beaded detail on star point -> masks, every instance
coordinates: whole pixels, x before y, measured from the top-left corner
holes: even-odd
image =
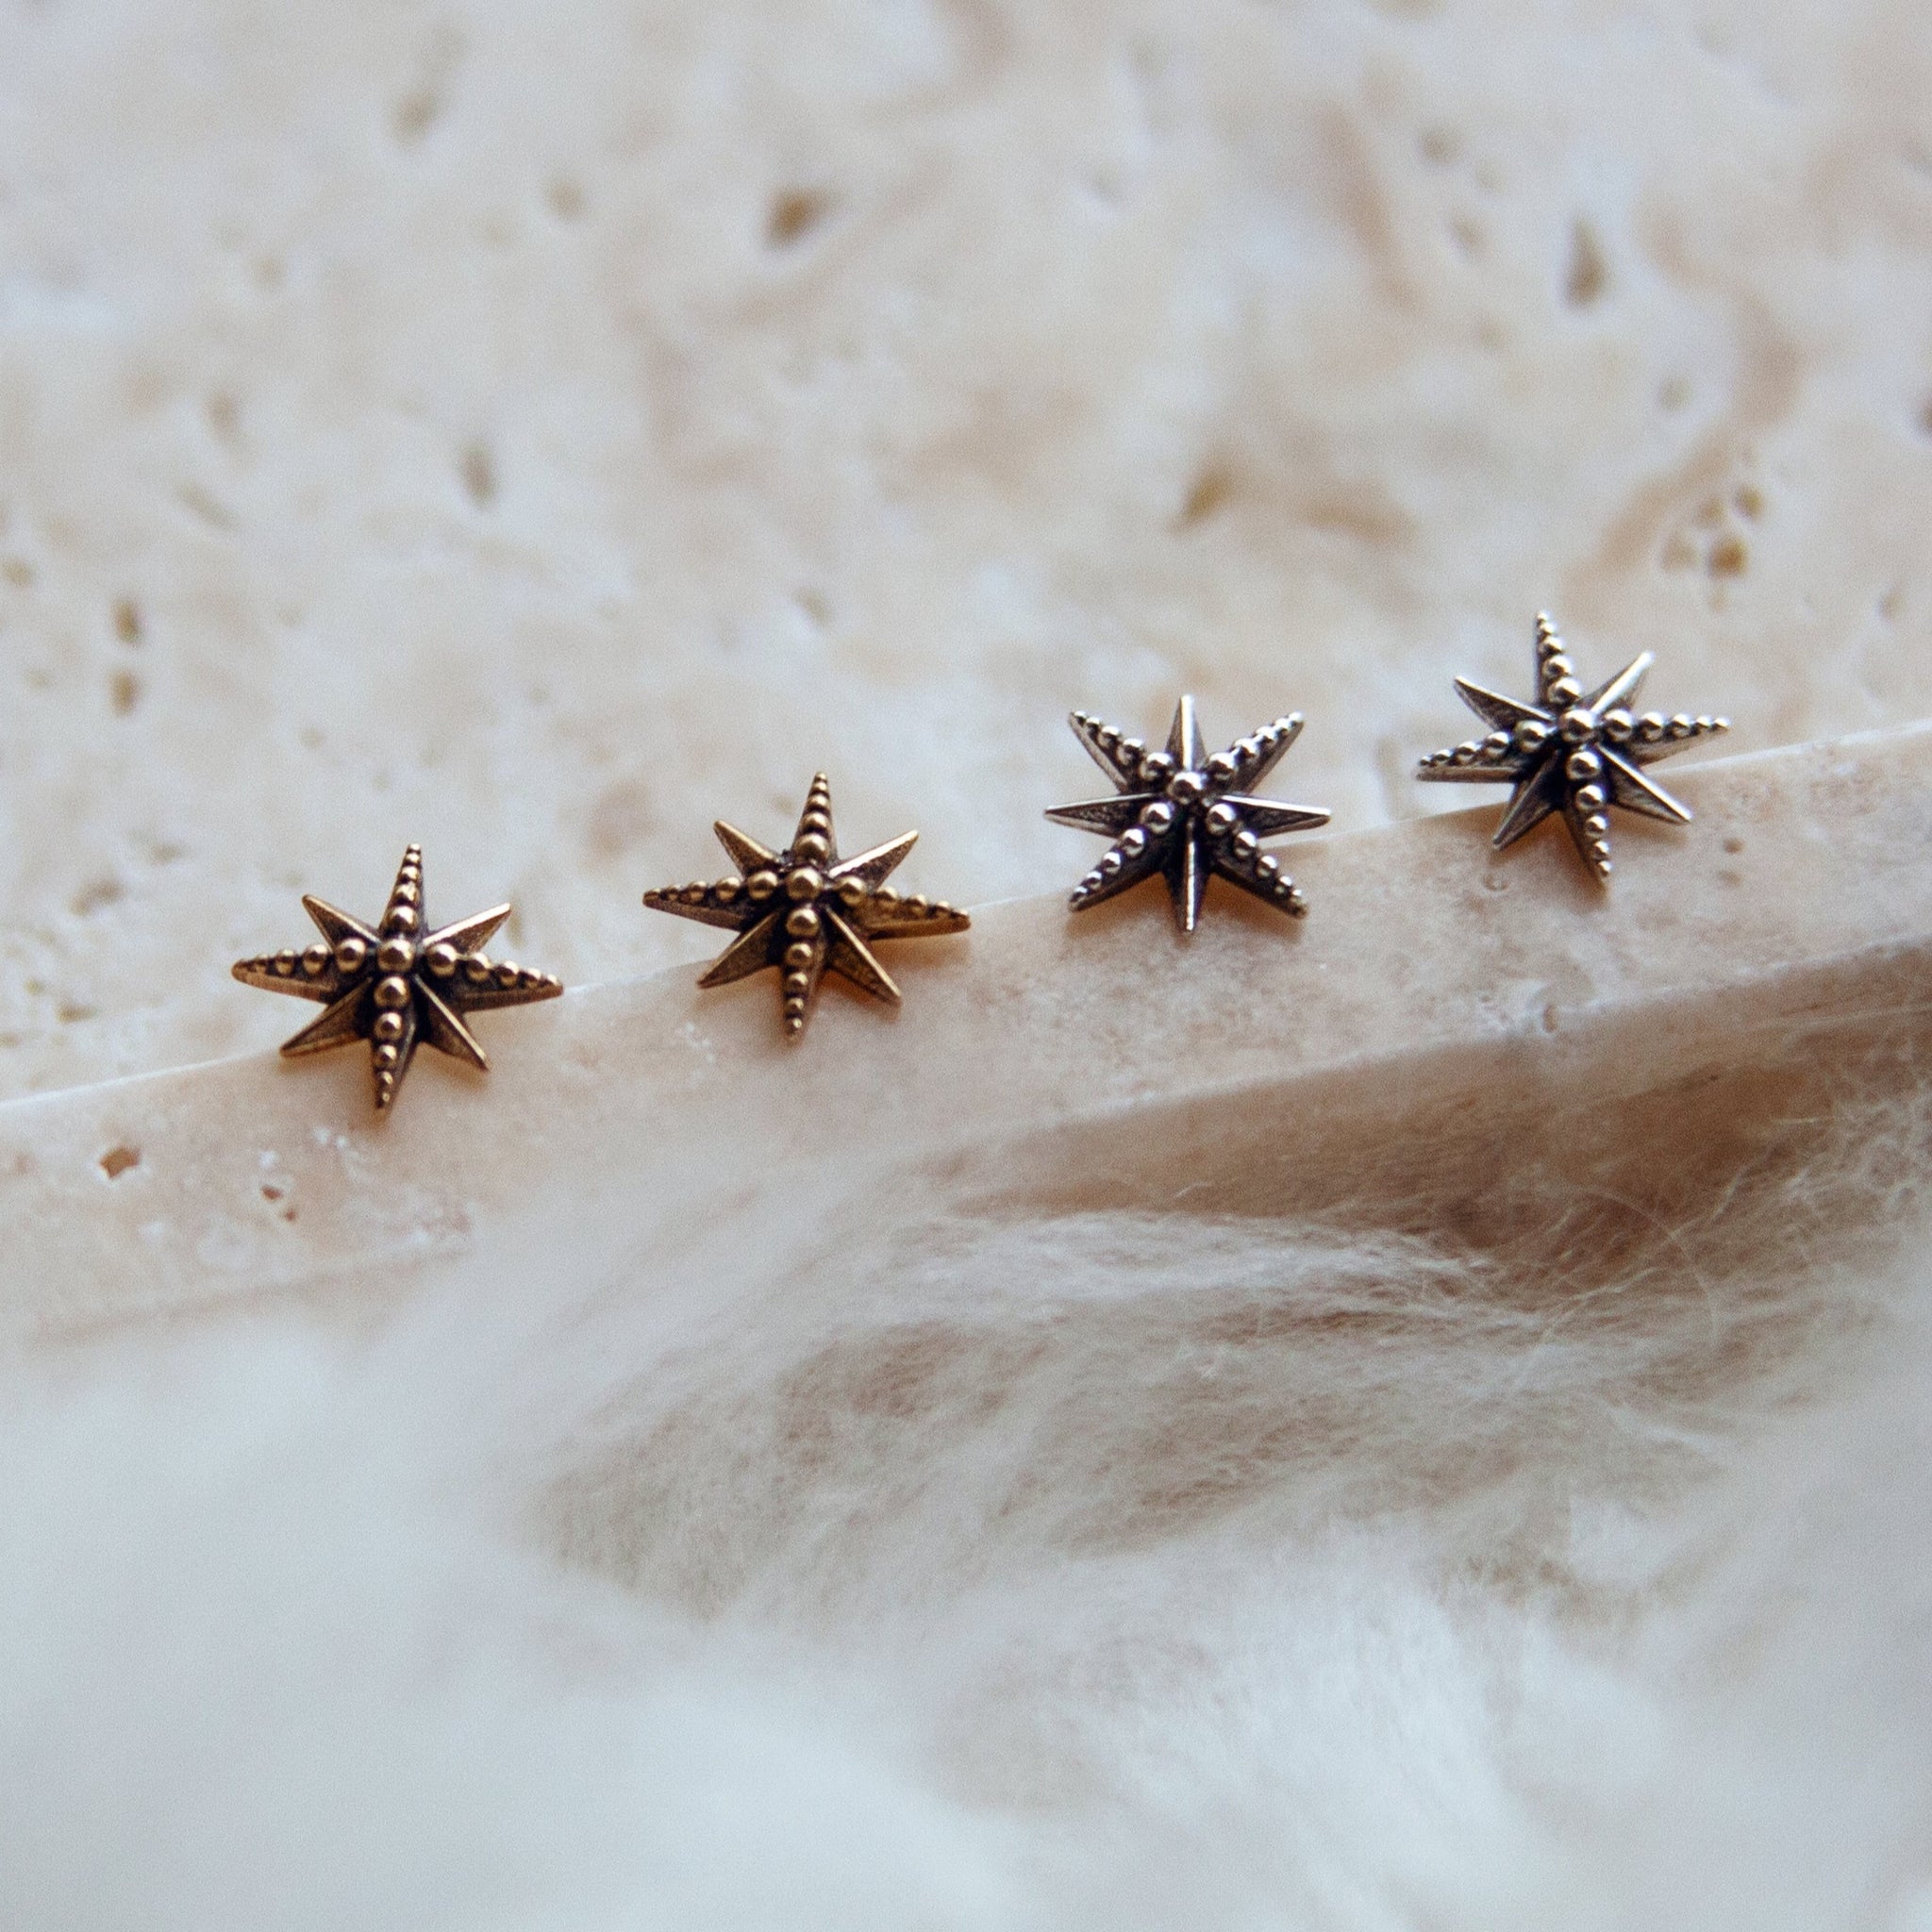
[[[888,1005],[900,1003],[900,990],[871,950],[871,941],[946,935],[969,929],[969,916],[945,902],[900,893],[885,882],[917,841],[911,831],[845,860],[836,848],[828,778],[815,774],[790,846],[776,852],[722,820],[713,828],[738,871],[721,879],[645,891],[645,907],[727,929],[740,934],[697,982],[704,988],[722,986],[769,967],[779,969],[782,1022],[789,1038],[800,1039],[813,1012],[823,976],[833,972]]]
[[[1630,710],[1655,657],[1646,650],[1594,692],[1585,692],[1552,618],[1541,612],[1535,622],[1539,703],[1513,700],[1458,676],[1455,684],[1465,704],[1491,728],[1486,735],[1430,754],[1418,767],[1419,778],[1435,781],[1511,783],[1516,789],[1492,841],[1499,850],[1514,843],[1553,814],[1561,813],[1580,856],[1597,881],[1607,884],[1613,871],[1608,812],[1612,807],[1679,825],[1691,823],[1690,809],[1645,775],[1645,767],[1730,728],[1724,717]]]
[[[473,1011],[556,998],[564,989],[555,976],[488,957],[480,949],[511,913],[508,904],[425,935],[421,848],[411,843],[404,856],[382,919],[375,928],[308,894],[302,901],[324,941],[298,953],[291,949],[238,961],[232,976],[258,988],[325,1003],[325,1012],[282,1045],[284,1057],[304,1057],[365,1039],[370,1041],[375,1101],[378,1112],[392,1107],[419,1043],[426,1043],[486,1072],[489,1061],[462,1018]]]
[[[1286,716],[1209,757],[1198,728],[1192,696],[1180,698],[1163,751],[1149,752],[1144,742],[1081,710],[1068,720],[1077,739],[1118,788],[1118,796],[1048,809],[1049,820],[1109,837],[1109,846],[1069,898],[1073,910],[1085,910],[1157,874],[1165,877],[1179,930],[1191,935],[1198,926],[1208,877],[1217,875],[1292,917],[1304,916],[1307,902],[1274,855],[1261,850],[1260,841],[1284,832],[1316,828],[1329,822],[1327,810],[1286,805],[1252,794],[1300,736],[1302,715]]]

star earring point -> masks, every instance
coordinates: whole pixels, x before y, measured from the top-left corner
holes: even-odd
[[[366,1039],[371,1042],[375,1105],[379,1112],[392,1107],[418,1044],[424,1041],[485,1072],[488,1059],[463,1020],[471,1011],[556,998],[564,989],[555,976],[487,958],[479,949],[511,913],[508,904],[424,936],[421,847],[408,846],[380,924],[373,927],[311,895],[302,901],[324,940],[299,954],[291,949],[237,962],[231,972],[243,984],[325,1003],[324,1014],[283,1044],[284,1057],[304,1057]]]
[[[642,902],[651,908],[737,931],[739,936],[698,980],[701,988],[720,987],[771,966],[780,970],[783,1024],[790,1039],[800,1039],[810,1018],[824,973],[836,973],[884,1003],[899,1004],[900,990],[870,949],[877,940],[939,936],[969,929],[969,916],[944,902],[899,893],[885,883],[918,839],[913,831],[845,860],[836,849],[829,782],[822,772],[814,776],[790,846],[775,852],[724,821],[716,822],[715,833],[740,872],[720,880],[647,891]]]
[[[1726,718],[1630,710],[1655,655],[1645,650],[1605,685],[1586,694],[1552,618],[1540,612],[1536,625],[1539,702],[1515,701],[1458,676],[1456,688],[1467,706],[1491,728],[1487,736],[1430,754],[1417,769],[1422,780],[1510,784],[1516,789],[1492,841],[1497,849],[1507,848],[1553,814],[1560,813],[1585,863],[1598,882],[1607,884],[1613,870],[1608,812],[1613,807],[1678,825],[1691,823],[1692,811],[1648,777],[1644,768],[1730,727]]]
[[[1071,908],[1083,911],[1158,874],[1166,880],[1178,929],[1186,936],[1198,927],[1208,877],[1215,874],[1292,917],[1306,914],[1306,900],[1274,856],[1261,851],[1260,841],[1281,833],[1320,827],[1331,817],[1325,809],[1291,806],[1251,795],[1300,736],[1302,715],[1286,716],[1209,757],[1197,725],[1193,697],[1184,695],[1177,704],[1164,750],[1149,752],[1143,742],[1080,710],[1070,714],[1073,732],[1118,789],[1115,797],[1048,809],[1046,816],[1057,823],[1109,836],[1113,843],[1070,895]]]

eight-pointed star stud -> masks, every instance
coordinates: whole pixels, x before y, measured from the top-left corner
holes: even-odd
[[[835,972],[883,1002],[899,1004],[901,991],[871,950],[871,941],[954,934],[969,929],[969,916],[944,902],[902,895],[884,882],[908,853],[919,835],[912,831],[845,860],[839,858],[834,837],[828,779],[816,774],[791,842],[776,852],[720,820],[713,829],[740,872],[717,881],[645,892],[645,906],[740,933],[699,980],[701,988],[720,987],[770,966],[780,969],[784,1024],[791,1039],[803,1035],[825,971]]]
[[[1552,619],[1544,612],[1536,621],[1540,703],[1517,702],[1458,676],[1456,687],[1466,704],[1491,727],[1488,735],[1432,754],[1418,767],[1422,780],[1510,783],[1515,791],[1493,839],[1494,847],[1505,849],[1559,810],[1583,859],[1598,881],[1607,883],[1613,870],[1607,811],[1612,806],[1678,825],[1691,822],[1691,810],[1646,776],[1643,768],[1730,727],[1727,718],[1649,712],[1635,717],[1629,708],[1655,658],[1646,650],[1596,691],[1585,694]]]
[[[556,998],[564,989],[558,978],[507,962],[491,962],[479,949],[511,913],[508,904],[424,935],[421,848],[413,843],[406,850],[380,927],[375,928],[308,894],[302,903],[326,942],[239,961],[232,969],[235,978],[253,986],[328,1004],[318,1019],[283,1043],[282,1055],[300,1058],[364,1039],[371,1041],[375,1107],[387,1111],[396,1097],[420,1041],[487,1072],[488,1060],[461,1016],[472,1011]]]
[[[1307,903],[1274,856],[1261,851],[1260,841],[1277,834],[1319,827],[1330,820],[1327,810],[1288,805],[1251,795],[1293,743],[1303,726],[1300,713],[1286,717],[1208,757],[1197,725],[1193,698],[1183,695],[1176,708],[1164,751],[1148,752],[1143,742],[1079,710],[1068,720],[1076,737],[1119,790],[1116,797],[1049,809],[1047,818],[1110,837],[1113,842],[1071,895],[1072,909],[1085,910],[1158,873],[1165,876],[1177,925],[1184,935],[1196,930],[1209,875],[1215,874],[1274,908],[1299,918]]]

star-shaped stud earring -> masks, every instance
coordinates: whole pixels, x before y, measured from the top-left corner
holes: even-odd
[[[1118,788],[1119,796],[1047,810],[1052,821],[1109,836],[1113,842],[1070,896],[1073,910],[1087,909],[1158,873],[1165,876],[1177,925],[1185,935],[1196,930],[1209,875],[1215,874],[1274,908],[1296,917],[1306,914],[1307,901],[1274,855],[1260,851],[1260,841],[1281,833],[1319,827],[1330,820],[1327,810],[1287,805],[1251,795],[1297,739],[1304,724],[1300,713],[1286,717],[1208,757],[1196,723],[1193,698],[1181,697],[1163,751],[1148,752],[1143,742],[1079,710],[1070,715],[1070,725],[1085,748]]]
[[[1678,825],[1691,822],[1691,810],[1644,775],[1643,768],[1730,727],[1727,718],[1649,712],[1635,717],[1629,708],[1655,658],[1646,650],[1594,692],[1585,694],[1552,619],[1544,612],[1536,622],[1540,704],[1512,700],[1458,676],[1455,684],[1463,700],[1491,728],[1487,736],[1433,753],[1419,765],[1422,780],[1510,783],[1516,789],[1492,841],[1497,849],[1507,848],[1559,810],[1581,857],[1598,881],[1607,883],[1613,870],[1607,811],[1612,806]]]
[[[364,1039],[371,1041],[375,1108],[391,1108],[421,1041],[487,1072],[488,1058],[460,1016],[469,1012],[555,998],[563,991],[560,979],[508,962],[492,962],[478,950],[511,913],[508,904],[423,936],[422,849],[407,847],[380,927],[374,928],[310,895],[302,900],[325,942],[238,961],[233,976],[251,986],[328,1004],[319,1018],[282,1044],[282,1055],[300,1058]]]
[[[715,882],[646,891],[645,906],[740,933],[698,981],[703,989],[724,985],[771,966],[780,969],[784,1025],[790,1038],[800,1038],[810,1017],[824,974],[834,972],[883,1002],[899,1004],[901,991],[871,950],[871,941],[954,934],[969,929],[969,916],[944,902],[900,894],[884,882],[909,852],[919,834],[911,832],[847,859],[839,858],[834,838],[828,780],[824,773],[815,774],[791,843],[776,852],[720,820],[713,829],[739,872]]]

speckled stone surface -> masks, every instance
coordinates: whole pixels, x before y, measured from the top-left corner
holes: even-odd
[[[1916,0],[1583,10],[1494,0],[1320,6],[970,1],[267,6],[236,0],[46,1],[0,16],[0,1092],[24,1093],[274,1044],[287,1015],[227,982],[226,961],[284,939],[301,889],[349,903],[381,890],[405,841],[424,842],[431,908],[518,900],[508,946],[581,984],[701,957],[704,935],[642,914],[640,891],[710,865],[709,818],[784,824],[812,770],[830,772],[854,839],[922,825],[916,885],[969,905],[1063,887],[1092,853],[1040,818],[1085,768],[1059,720],[1074,704],[1155,729],[1188,687],[1218,741],[1292,707],[1308,713],[1292,789],[1354,831],[1455,804],[1411,785],[1412,757],[1464,729],[1450,675],[1521,685],[1534,609],[1551,605],[1587,669],[1657,647],[1656,703],[1731,714],[1740,753],[1931,712],[1932,18]],[[596,1004],[505,1039],[505,1090],[534,1091],[525,1070]],[[972,943],[982,963],[1012,929],[1004,915]]]

